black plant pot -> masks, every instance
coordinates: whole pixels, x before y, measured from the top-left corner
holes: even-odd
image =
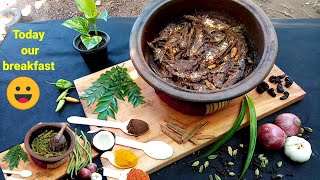
[[[102,37],[102,41],[100,43],[98,48],[91,49],[89,50],[84,50],[86,49],[82,42],[81,41],[80,37],[81,35],[80,34],[74,38],[73,42],[73,46],[81,55],[91,72],[95,72],[104,69],[108,67],[108,50],[107,46],[110,40],[110,38],[108,34],[102,31],[98,31],[98,35]],[[89,35],[94,35],[94,31],[90,31]]]

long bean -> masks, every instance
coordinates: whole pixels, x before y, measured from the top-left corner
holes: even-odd
[[[218,140],[213,147],[212,147],[204,154],[194,160],[194,161],[197,160],[202,159],[208,156],[220,147],[231,138],[238,129],[240,126],[244,118],[247,106],[247,102],[244,100],[243,99],[241,109],[238,118],[237,117],[236,121],[232,128],[227,132],[225,136]]]
[[[248,104],[250,116],[250,141],[249,146],[248,153],[244,167],[240,178],[244,177],[243,176],[246,172],[249,166],[253,156],[256,144],[257,134],[257,120],[256,113],[252,98],[248,95],[246,95],[246,99]]]

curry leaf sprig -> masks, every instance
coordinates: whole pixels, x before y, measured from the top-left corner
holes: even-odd
[[[97,101],[98,101],[96,109],[95,108],[94,113],[98,114],[98,119],[102,119],[104,120],[110,117],[115,119],[115,115],[118,111],[118,99],[125,101],[125,96],[135,109],[139,104],[143,104],[146,102],[142,99],[144,98],[141,94],[141,90],[128,74],[127,69],[119,66],[115,66],[109,71],[107,71],[103,74],[102,74],[98,80],[92,83],[93,86],[85,90],[85,94],[81,94],[81,98],[86,100],[87,107]]]
[[[19,163],[20,157],[24,162],[28,161],[28,156],[26,152],[21,148],[20,144],[17,144],[9,149],[9,150],[3,158],[2,161],[5,162],[9,163],[9,167],[11,171],[13,168],[17,168]]]

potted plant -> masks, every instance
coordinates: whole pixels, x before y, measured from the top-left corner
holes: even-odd
[[[106,68],[108,64],[108,59],[107,46],[110,40],[109,35],[103,31],[97,30],[97,26],[96,23],[98,19],[102,20],[107,21],[108,14],[107,10],[103,11],[99,14],[95,4],[93,0],[75,0],[76,5],[80,12],[84,13],[84,17],[74,17],[63,22],[62,25],[69,28],[75,30],[80,33],[80,34],[75,37],[73,41],[73,47],[80,53],[88,67],[93,72]],[[91,25],[93,26],[94,30],[90,30]]]

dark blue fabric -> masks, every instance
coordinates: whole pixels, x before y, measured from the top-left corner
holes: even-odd
[[[38,60],[43,63],[54,61],[56,65],[56,71],[2,71],[1,64],[0,88],[0,153],[18,143],[22,142],[25,134],[31,127],[39,122],[64,122],[66,118],[73,115],[85,116],[80,104],[69,104],[59,113],[54,112],[56,104],[55,100],[60,92],[53,87],[49,88],[45,81],[52,81],[62,78],[73,80],[81,77],[90,74],[80,55],[72,48],[72,41],[77,33],[60,25],[64,20],[50,21],[18,24],[10,29],[31,30],[36,31],[46,31],[44,42],[40,42],[33,40],[15,40],[11,30],[5,40],[0,46],[0,61],[5,60],[10,63],[17,62],[21,63],[29,60],[33,61]],[[304,126],[312,127],[314,131],[308,139],[312,145],[313,153],[311,160],[303,164],[292,163],[282,152],[268,152],[258,147],[257,153],[264,153],[271,161],[267,171],[281,159],[284,163],[282,168],[276,169],[277,173],[287,174],[294,173],[293,179],[318,179],[319,175],[320,159],[319,151],[320,147],[320,126],[319,122],[320,116],[319,108],[320,96],[320,72],[319,68],[320,52],[320,19],[285,20],[273,20],[279,38],[279,51],[276,64],[297,82],[307,93],[302,101],[273,114],[259,121],[259,125],[268,122],[273,122],[275,117],[283,112],[291,112],[297,114],[301,119]],[[199,153],[204,153],[210,146],[194,154],[188,156],[152,174],[151,179],[204,179],[208,179],[209,174],[219,174],[217,170],[227,169],[238,174],[241,172],[245,157],[240,153],[241,159],[237,157],[235,168],[223,167],[219,160],[211,161],[211,166],[200,174],[187,163],[196,158]],[[98,27],[110,35],[109,56],[112,65],[129,59],[129,35],[135,18],[110,18],[107,24],[99,22]],[[39,101],[32,109],[21,111],[14,108],[9,104],[6,98],[6,89],[11,80],[19,76],[28,76],[32,78],[38,83],[41,93]],[[249,136],[249,128],[243,128],[227,144],[235,147],[241,143],[248,144]],[[19,53],[22,47],[40,47],[40,53],[36,56],[23,56]],[[249,169],[246,175],[246,179],[254,179],[254,170]],[[78,128],[87,131],[89,127],[72,125],[72,128]],[[262,179],[270,178],[272,174],[264,173]],[[72,90],[71,95],[77,97],[76,91]],[[218,152],[228,160],[223,151]],[[95,162],[99,163],[98,157]],[[225,177],[229,179],[230,175]]]

